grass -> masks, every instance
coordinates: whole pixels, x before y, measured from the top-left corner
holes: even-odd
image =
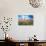
[[[31,22],[18,22],[19,25],[33,25],[33,21]]]

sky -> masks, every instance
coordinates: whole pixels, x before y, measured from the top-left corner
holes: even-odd
[[[18,15],[18,19],[33,19],[33,15]]]

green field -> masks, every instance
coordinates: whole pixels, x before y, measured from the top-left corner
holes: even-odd
[[[33,25],[33,21],[25,21],[27,22],[23,21],[25,22],[18,22],[19,25]]]

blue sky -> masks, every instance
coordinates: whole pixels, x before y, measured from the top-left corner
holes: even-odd
[[[33,15],[18,15],[18,19],[33,19]]]

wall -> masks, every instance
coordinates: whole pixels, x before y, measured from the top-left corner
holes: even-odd
[[[13,17],[13,20],[12,25],[10,31],[7,32],[11,35],[9,36],[14,38],[12,39],[21,40],[26,40],[30,38],[28,37],[32,37],[35,33],[37,35],[37,39],[41,40],[45,40],[45,33],[46,35],[45,30],[45,20],[44,22],[45,18],[46,12],[45,14],[46,10],[45,6],[46,7],[44,4],[43,7],[35,8],[31,7],[28,0],[0,0],[0,17],[5,17],[3,16],[9,17]],[[34,17],[34,25],[32,26],[18,26],[17,23],[18,22],[17,18],[16,18],[18,14],[24,15],[25,14],[32,14]],[[2,35],[1,37],[0,35],[0,39],[2,39]],[[1,34],[2,32],[2,30],[1,32],[0,34],[3,35]]]

